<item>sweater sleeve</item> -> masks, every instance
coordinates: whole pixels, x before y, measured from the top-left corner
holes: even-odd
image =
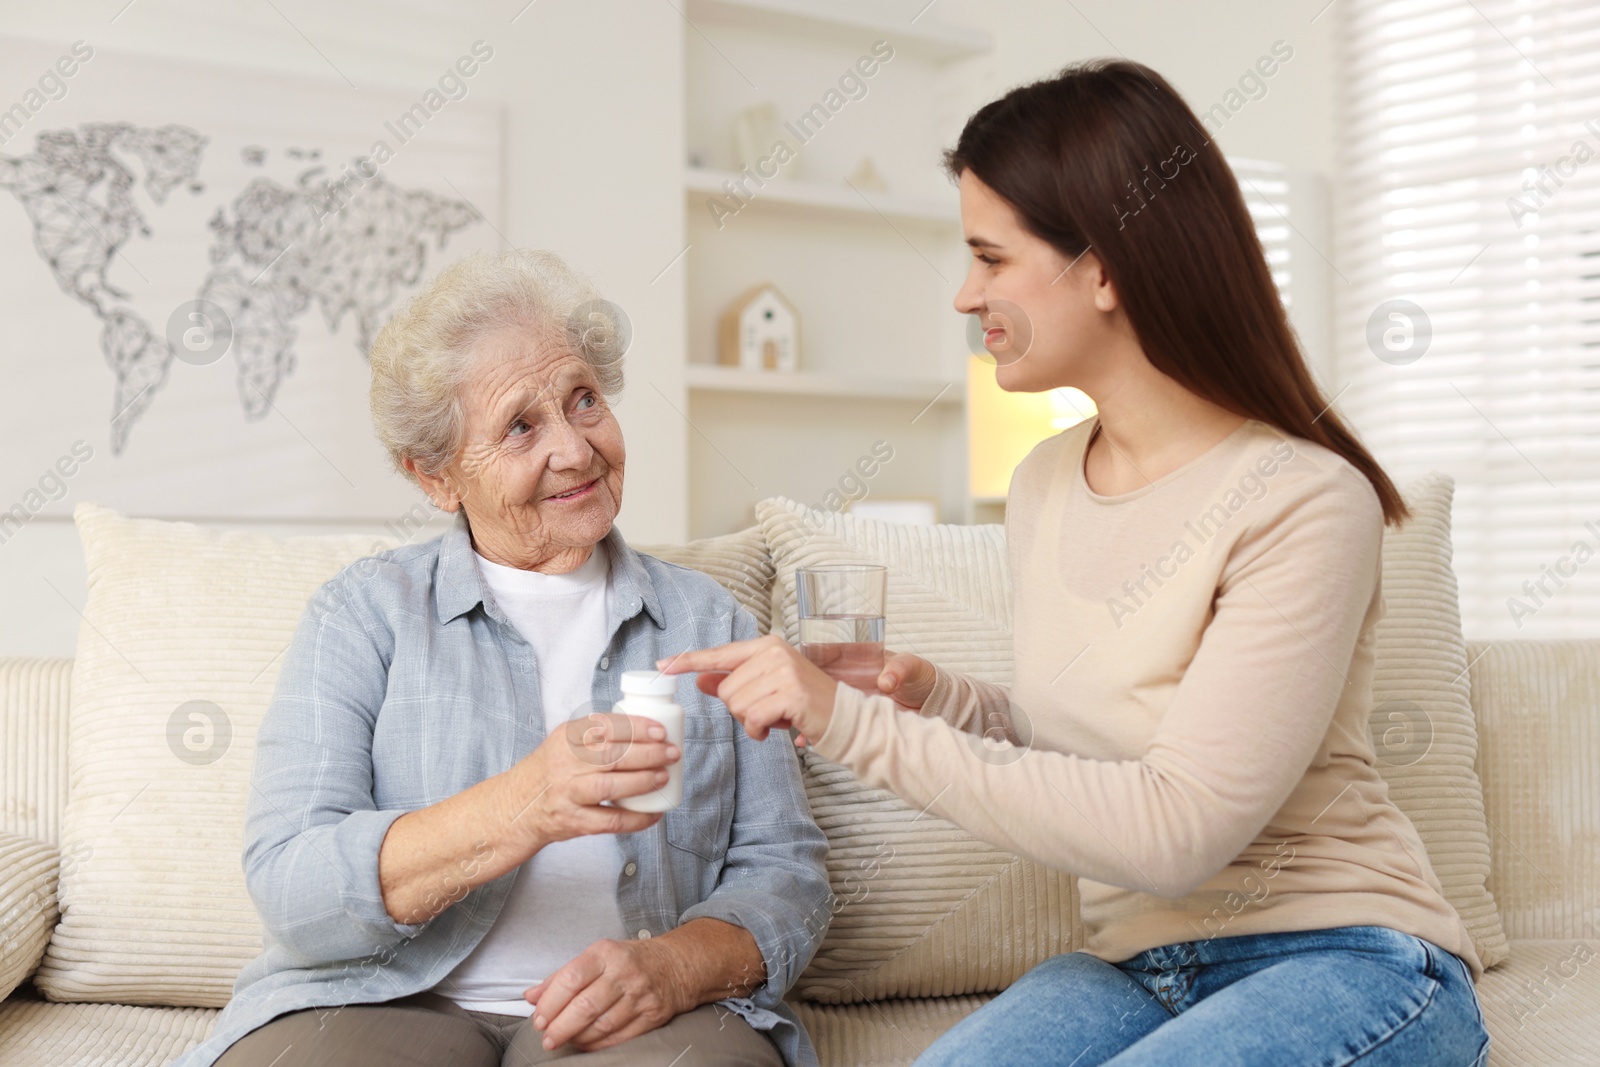
[[[935,665],[936,681],[921,709],[921,714],[943,720],[958,730],[979,735],[996,736],[999,731],[1014,742],[1018,741],[1012,729],[1008,688],[957,673]]]
[[[1167,897],[1189,894],[1227,865],[1256,837],[1303,777],[1329,728],[1380,580],[1383,513],[1369,482],[1353,469],[1342,468],[1300,494],[1272,519],[1242,533],[1221,572],[1211,618],[1145,752],[1139,759],[1111,761],[1025,747],[999,746],[940,719],[897,710],[892,700],[839,685],[830,726],[813,742],[818,753],[847,767],[867,784],[892,790],[913,806],[923,806],[993,844],[1095,881]]]
[[[246,887],[270,936],[305,966],[386,954],[421,931],[425,924],[400,924],[387,913],[378,874],[378,858],[386,832],[405,810],[378,810],[373,798],[372,738],[376,719],[385,699],[391,650],[372,638],[363,620],[364,611],[347,598],[348,572],[327,583],[311,599],[287,651],[274,695],[259,729],[245,825],[244,871]]]

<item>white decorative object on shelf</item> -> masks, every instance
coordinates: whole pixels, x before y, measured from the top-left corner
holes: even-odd
[[[798,313],[792,303],[770,283],[756,286],[738,297],[723,315],[720,324],[719,362],[750,370],[776,370],[792,372],[798,370]]]
[[[788,138],[783,136],[776,106],[769,102],[746,108],[738,113],[732,122],[735,160],[744,168],[756,172],[765,178],[797,176],[799,164]],[[777,162],[784,165],[772,167],[775,155],[783,156]],[[781,145],[789,150],[781,152],[777,151]]]
[[[879,192],[885,192],[889,189],[887,182],[881,175],[870,157],[863,157],[861,162],[853,173],[846,179],[848,184],[854,188],[862,191]]]

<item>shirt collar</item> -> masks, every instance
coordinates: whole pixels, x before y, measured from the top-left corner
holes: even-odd
[[[439,559],[436,577],[436,610],[439,623],[447,623],[479,606],[488,598],[488,590],[474,559],[470,532],[464,511],[457,511],[454,522],[440,538]],[[639,554],[626,543],[617,525],[613,523],[604,540],[609,555],[615,596],[624,621],[644,608],[659,627],[665,628],[666,624],[653,582]]]

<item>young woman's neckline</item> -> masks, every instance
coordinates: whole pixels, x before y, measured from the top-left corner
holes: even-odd
[[[1227,446],[1258,421],[1247,417],[1235,430],[1200,454],[1166,474],[1142,486],[1124,493],[1109,495],[1098,493],[1088,483],[1086,468],[1090,447],[1101,430],[1099,414],[1092,417],[1092,425],[1087,439],[1075,465],[1077,482],[1080,488],[1089,499],[1101,504],[1117,504],[1135,500],[1177,479],[1218,454]]]

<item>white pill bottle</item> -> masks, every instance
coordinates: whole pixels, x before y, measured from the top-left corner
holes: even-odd
[[[646,793],[618,799],[613,803],[629,810],[646,813],[663,812],[676,808],[682,802],[682,781],[683,761],[688,754],[684,746],[684,709],[674,701],[679,676],[665,674],[657,670],[624,671],[621,678],[622,699],[614,707],[613,711],[656,721],[665,727],[667,742],[677,746],[681,754],[679,760],[668,766],[669,778],[665,785]]]

